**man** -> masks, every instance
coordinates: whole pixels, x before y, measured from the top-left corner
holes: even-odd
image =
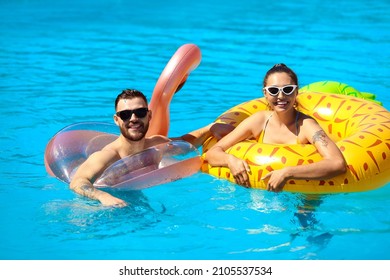
[[[116,114],[114,116],[114,120],[120,129],[120,136],[114,141],[106,146],[100,151],[94,153],[79,167],[70,183],[70,188],[77,193],[92,199],[99,200],[103,205],[108,206],[123,207],[127,205],[126,202],[104,191],[97,189],[93,186],[93,182],[98,178],[103,171],[113,163],[123,158],[136,153],[153,146],[170,141],[170,139],[161,135],[146,136],[152,116],[152,112],[148,108],[147,100],[143,93],[137,90],[127,89],[117,96],[115,103]],[[184,140],[189,142],[195,146],[200,146],[210,135],[210,125],[209,125],[177,138],[171,140]]]

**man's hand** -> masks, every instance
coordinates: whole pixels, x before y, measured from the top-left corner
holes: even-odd
[[[121,199],[117,198],[113,196],[108,193],[102,193],[98,198],[102,205],[107,206],[119,207],[123,207],[127,206],[127,203]]]

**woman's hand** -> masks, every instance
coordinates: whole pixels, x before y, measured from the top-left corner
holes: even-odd
[[[276,192],[280,192],[284,189],[283,188],[287,181],[290,177],[288,168],[282,168],[284,169],[276,170],[272,171],[262,178],[262,180],[264,180],[268,179],[267,188],[268,191]]]
[[[250,173],[250,169],[248,163],[244,160],[238,158],[232,155],[230,155],[228,159],[228,166],[237,184],[238,184],[242,185],[246,187],[250,187],[250,183],[248,173]]]

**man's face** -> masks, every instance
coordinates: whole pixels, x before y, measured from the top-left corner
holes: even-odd
[[[122,135],[126,138],[131,141],[139,141],[144,138],[148,130],[151,117],[150,111],[145,112],[147,108],[147,104],[145,102],[142,98],[134,98],[132,99],[122,99],[118,102],[116,115],[114,117],[115,122],[119,127]],[[137,110],[131,112],[125,110]],[[119,112],[119,116],[117,115]]]

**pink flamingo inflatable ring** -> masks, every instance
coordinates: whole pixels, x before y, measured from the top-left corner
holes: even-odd
[[[154,146],[138,153],[121,159],[109,166],[94,182],[94,186],[98,188],[111,188],[127,190],[137,190],[174,181],[194,174],[198,172],[202,163],[200,152],[188,142],[182,141],[172,141]],[[118,137],[119,130],[117,126],[113,124],[100,122],[84,122],[70,125],[61,130],[52,137],[46,146],[44,158],[45,167],[48,174],[66,183],[70,183],[73,175],[79,166],[93,153],[100,150]],[[180,47],[171,58],[161,74],[154,89],[149,107],[153,115],[147,135],[162,135],[167,136],[169,128],[169,106],[173,96],[184,84],[191,71],[199,65],[201,58],[201,52],[195,44],[187,44]]]

